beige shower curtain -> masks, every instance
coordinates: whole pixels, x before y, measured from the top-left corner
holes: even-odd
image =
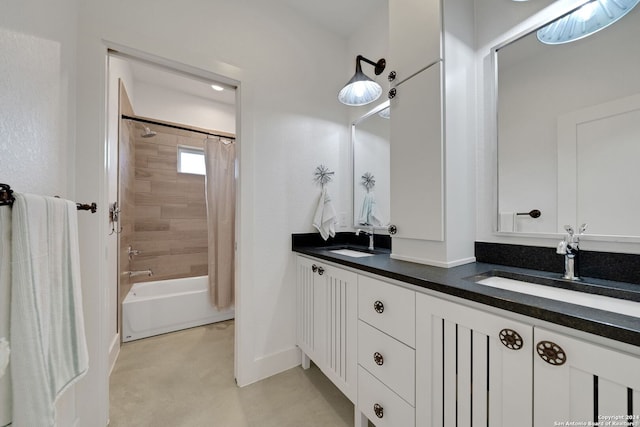
[[[206,188],[206,196],[208,231],[208,272],[211,304],[220,310],[233,306],[234,300],[235,209],[235,142],[218,138],[208,137],[205,141]]]

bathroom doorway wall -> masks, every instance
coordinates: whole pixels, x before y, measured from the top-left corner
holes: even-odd
[[[110,311],[109,328],[111,338],[110,367],[115,363],[122,338],[122,303],[133,282],[206,274],[206,228],[202,229],[204,222],[204,177],[177,173],[177,146],[199,147],[206,136],[198,130],[234,137],[236,119],[235,86],[183,72],[116,52],[110,52],[109,59],[108,146],[109,196],[110,208],[117,201],[116,212],[121,215],[111,223],[113,231],[108,240],[109,288]],[[122,118],[122,114],[158,122],[153,124]],[[148,138],[141,137],[148,132],[156,132],[155,136]],[[154,278],[143,274],[147,270],[153,271]],[[222,87],[222,91],[213,90],[212,84]],[[135,276],[131,281],[129,271]]]

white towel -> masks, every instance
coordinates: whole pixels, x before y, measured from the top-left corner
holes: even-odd
[[[320,233],[322,238],[326,240],[330,237],[335,237],[335,225],[337,222],[337,218],[336,213],[327,190],[323,187],[321,195],[319,199],[313,221],[313,225]]]
[[[360,215],[358,221],[360,225],[381,226],[383,225],[383,221],[381,216],[377,208],[377,206],[374,193],[371,191],[366,193],[364,197]]]
[[[11,289],[11,227],[12,209],[8,206],[0,206],[0,426],[5,426],[11,423],[12,419],[11,378],[10,370],[7,366],[10,348],[9,337]]]
[[[88,368],[88,355],[85,336],[80,283],[79,255],[76,205],[72,202],[56,198],[22,194],[17,194],[13,207],[12,242],[11,333],[11,372],[13,383],[13,426],[55,426],[55,401],[63,392],[85,374]]]

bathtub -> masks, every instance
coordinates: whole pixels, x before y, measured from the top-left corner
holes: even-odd
[[[122,313],[123,319],[123,341],[125,342],[174,331],[230,319],[234,318],[234,308],[219,312],[209,303],[208,276],[193,277],[147,282],[135,283],[123,301]]]

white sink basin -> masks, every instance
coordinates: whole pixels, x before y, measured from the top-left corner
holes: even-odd
[[[332,250],[329,252],[333,253],[346,256],[358,258],[363,257],[373,256],[374,254],[369,253],[350,249],[335,249],[337,250]]]
[[[627,300],[583,292],[570,290],[543,285],[512,279],[495,276],[492,276],[475,282],[483,285],[531,295],[594,308],[625,315],[640,318],[640,302]]]

